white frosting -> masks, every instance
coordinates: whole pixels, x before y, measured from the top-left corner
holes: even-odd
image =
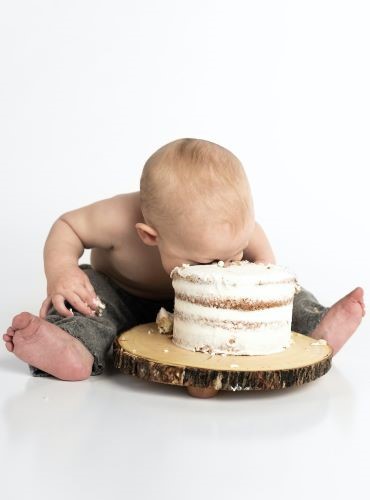
[[[271,264],[267,265],[252,263],[245,261],[235,262],[223,267],[215,263],[204,265],[184,265],[180,267],[175,267],[171,273],[171,277],[176,272],[181,276],[185,278],[191,276],[195,276],[199,278],[204,282],[210,281],[211,283],[233,286],[251,284],[278,283],[285,280],[295,281],[294,276],[283,267]]]
[[[225,298],[233,298],[238,299],[247,298],[255,301],[258,300],[272,301],[277,300],[288,300],[291,296],[292,288],[294,288],[294,283],[272,284],[261,285],[258,283],[244,283],[236,284],[215,282],[214,284],[210,283],[195,283],[188,281],[174,279],[173,284],[175,292],[187,295],[193,297]]]
[[[244,354],[253,355],[270,354],[282,351],[289,346],[291,337],[291,325],[293,297],[296,289],[296,281],[293,275],[280,266],[255,264],[243,261],[223,267],[218,264],[188,266],[175,268],[171,273],[175,295],[175,306],[173,340],[175,344],[186,349],[207,351],[211,353]],[[207,305],[207,300],[226,300],[237,300],[244,299],[253,310],[245,310],[236,308],[218,307]],[[266,308],[262,305],[266,301]],[[253,303],[257,303],[254,310]]]
[[[249,330],[241,330],[233,332],[229,329],[225,329],[217,327],[210,327],[203,325],[186,321],[186,322],[179,320],[175,315],[174,331],[173,342],[180,347],[190,350],[198,351],[213,352],[217,354],[225,353],[235,355],[265,355],[280,352],[290,345],[291,337],[290,322],[278,327],[267,326]],[[230,339],[235,339],[235,342],[230,343]]]

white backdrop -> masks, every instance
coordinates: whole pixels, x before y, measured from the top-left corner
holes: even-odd
[[[4,332],[14,314],[26,309],[37,314],[46,289],[42,260],[43,244],[52,223],[63,212],[121,192],[137,190],[141,169],[148,156],[163,144],[180,137],[198,137],[217,142],[233,151],[243,162],[252,185],[258,219],[269,236],[280,263],[296,272],[300,281],[327,306],[359,284],[369,290],[369,195],[370,129],[369,2],[316,0],[306,1],[135,0],[131,2],[103,0],[14,0],[0,2],[0,121],[1,305],[1,328]],[[364,324],[342,353],[356,358],[368,342]]]
[[[156,148],[178,137],[198,137],[215,141],[232,150],[242,160],[252,184],[258,217],[273,244],[278,260],[296,272],[300,280],[327,304],[370,278],[366,261],[369,245],[367,175],[370,159],[369,143],[370,129],[369,9],[367,2],[347,2],[143,1],[22,1],[2,2],[0,12],[1,80],[0,88],[1,110],[1,250],[6,288],[2,303],[11,314],[23,308],[37,310],[46,290],[42,267],[42,247],[52,222],[63,212],[121,192],[136,190],[144,161]]]

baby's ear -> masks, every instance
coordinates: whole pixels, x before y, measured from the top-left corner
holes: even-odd
[[[139,236],[143,242],[147,245],[151,246],[155,246],[159,243],[157,241],[158,239],[158,234],[155,229],[154,229],[150,226],[144,223],[136,223],[135,226]]]

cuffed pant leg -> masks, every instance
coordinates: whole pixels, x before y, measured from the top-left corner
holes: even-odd
[[[102,373],[104,369],[106,355],[118,332],[131,328],[137,323],[135,316],[131,311],[132,307],[132,298],[129,294],[125,295],[115,282],[103,274],[96,271],[90,265],[81,265],[80,267],[88,276],[97,294],[106,306],[101,317],[91,317],[85,316],[73,309],[74,317],[64,317],[59,314],[53,306],[47,314],[46,320],[62,329],[80,341],[89,351],[93,355],[94,359],[92,370],[92,375],[97,375]],[[33,376],[47,376],[47,374],[37,368],[30,366],[31,372]],[[67,306],[72,307],[68,303]]]
[[[320,304],[313,294],[302,288],[294,297],[293,307],[292,330],[301,334],[310,335],[320,322],[328,310],[329,309]]]

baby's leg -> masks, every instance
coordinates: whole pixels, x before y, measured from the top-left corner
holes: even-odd
[[[129,328],[135,324],[135,320],[128,307],[122,303],[122,297],[116,284],[106,276],[93,270],[90,266],[82,265],[81,267],[87,274],[97,294],[106,305],[102,317],[87,317],[74,310],[74,317],[61,317],[53,307],[49,312],[46,321],[28,313],[22,313],[14,318],[12,325],[4,336],[7,348],[21,359],[29,364],[33,375],[45,375],[49,374],[64,380],[79,380],[84,379],[91,375],[102,373],[105,362],[105,356],[119,330]]]
[[[301,333],[309,335],[316,339],[326,339],[333,349],[333,354],[337,353],[358,327],[365,313],[365,309],[362,288],[356,288],[329,308],[322,306],[313,295],[303,288],[295,297],[293,305],[293,313],[292,330]]]
[[[358,287],[331,306],[325,314],[319,324],[311,334],[314,339],[325,339],[333,349],[333,354],[336,354],[349,339],[356,330],[361,322],[362,318],[365,314],[364,295],[363,289]]]

